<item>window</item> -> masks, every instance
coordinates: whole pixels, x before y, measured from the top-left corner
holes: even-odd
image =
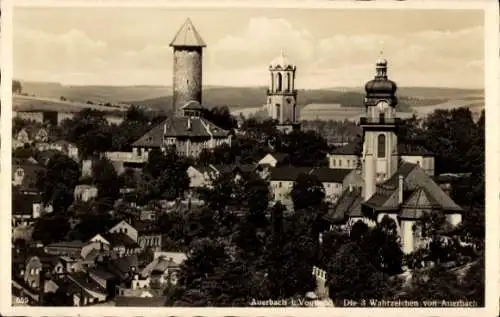
[[[386,156],[386,138],[384,134],[379,134],[377,140],[377,156],[380,158],[385,158]]]
[[[332,164],[335,168],[336,164],[336,159],[332,159]]]
[[[281,108],[280,104],[277,104],[275,105],[276,109],[276,118],[279,120],[281,116]]]
[[[279,91],[283,90],[282,89],[282,77],[281,73],[277,73],[277,77],[276,75],[277,81],[276,81],[277,83],[276,90]]]
[[[16,170],[16,173],[17,177],[23,177],[24,173],[24,170],[20,168]]]
[[[279,188],[282,188],[282,182],[279,182]]]
[[[343,166],[342,165],[342,161],[343,160],[339,159],[339,167]]]

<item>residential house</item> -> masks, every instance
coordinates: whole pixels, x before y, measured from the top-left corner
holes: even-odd
[[[86,202],[98,196],[98,189],[95,185],[90,185],[80,184],[75,187],[74,192],[74,199]]]
[[[101,245],[99,242],[95,242],[91,241],[87,242],[76,240],[74,241],[66,241],[58,242],[47,245],[44,249],[46,253],[53,255],[67,256],[73,258],[77,259],[86,258],[87,256],[92,250],[97,249],[97,250],[101,249]]]
[[[42,200],[40,195],[28,195],[22,194],[16,191],[13,191],[12,196],[12,225],[14,229],[19,226],[24,227],[29,226],[34,223],[35,219],[39,218],[42,214],[43,210],[43,205]]]
[[[141,275],[145,276],[149,276],[151,279],[151,283],[158,285],[161,287],[167,284],[172,285],[176,285],[178,280],[178,272],[182,263],[187,259],[186,254],[177,252],[155,252],[154,260],[150,263],[141,271]]]
[[[202,150],[207,149],[213,149],[224,144],[231,145],[232,136],[230,132],[223,129],[201,116],[206,108],[198,102],[193,100],[186,103],[181,109],[183,116],[173,116],[168,118],[163,122],[153,128],[138,140],[132,144],[134,154],[140,155],[140,152],[149,151],[153,149],[160,149],[164,150],[168,148],[173,149],[178,155],[190,157],[198,157]]]
[[[65,140],[58,140],[49,144],[49,149],[58,151],[65,154],[66,155],[71,158],[78,161],[79,157],[79,153],[78,148],[76,145]]]
[[[20,193],[26,195],[39,195],[41,191],[36,185],[38,174],[45,171],[45,167],[38,162],[33,158],[24,159],[18,158],[13,158],[12,163],[12,186]]]
[[[138,243],[141,249],[151,249],[155,251],[161,250],[162,244],[162,237],[161,233],[157,227],[154,222],[148,221],[137,220],[133,222],[134,228],[136,228],[138,235],[137,243]]]
[[[308,172],[309,174],[315,176],[323,185],[325,192],[325,201],[329,203],[335,203],[338,199],[342,193],[345,188],[349,186],[358,186],[358,187],[363,185],[363,180],[361,176],[361,171],[357,170],[339,169],[334,169],[326,167],[317,167]]]
[[[133,241],[137,242],[138,240],[138,231],[130,224],[124,220],[122,220],[114,226],[107,231],[110,233],[123,233],[130,237]]]
[[[202,188],[211,186],[214,175],[213,176],[214,172],[211,167],[207,166],[189,166],[187,170],[187,174],[190,180],[190,189]]]
[[[308,167],[299,167],[287,166],[285,167],[281,167],[271,168],[269,178],[271,190],[272,198],[275,202],[280,202],[288,209],[293,209],[293,203],[290,196],[293,186],[299,175],[304,174],[308,174],[312,169]]]
[[[269,153],[264,156],[258,163],[258,165],[263,166],[276,167],[286,165],[290,164],[289,163],[289,156],[287,153],[273,152],[274,153]]]
[[[79,288],[84,290],[87,293],[91,295],[91,297],[87,297],[89,302],[82,304],[88,304],[107,301],[108,297],[108,292],[106,288],[101,286],[98,282],[91,278],[89,274],[85,272],[74,272],[76,273],[71,273],[67,275],[67,279],[75,283]]]
[[[329,155],[328,153],[329,167],[333,169],[357,169],[360,165],[361,145],[358,139],[349,143],[332,151]],[[419,145],[404,143],[399,143],[397,146],[398,155],[401,160],[419,165],[420,165],[429,176],[434,176],[435,163],[434,154],[430,151]]]

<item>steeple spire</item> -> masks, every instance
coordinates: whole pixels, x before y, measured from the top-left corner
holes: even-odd
[[[176,34],[174,38],[170,44],[171,47],[206,47],[205,43],[198,32],[189,18],[188,17]]]

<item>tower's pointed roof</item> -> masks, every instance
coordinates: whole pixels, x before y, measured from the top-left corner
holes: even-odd
[[[181,27],[176,34],[174,38],[170,44],[170,46],[175,47],[206,47],[205,43],[198,32],[189,18],[188,18]]]

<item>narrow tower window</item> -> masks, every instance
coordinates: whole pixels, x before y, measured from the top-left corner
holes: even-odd
[[[276,104],[276,119],[281,120],[281,108],[280,104]]]
[[[291,91],[292,87],[292,82],[291,84],[292,77],[290,73],[287,73],[287,91]]]
[[[277,81],[276,88],[277,86],[277,91],[282,91],[282,75],[281,73],[277,73]]]
[[[386,156],[386,138],[384,134],[379,134],[377,140],[378,142],[377,147],[378,157],[381,158],[385,158]]]

